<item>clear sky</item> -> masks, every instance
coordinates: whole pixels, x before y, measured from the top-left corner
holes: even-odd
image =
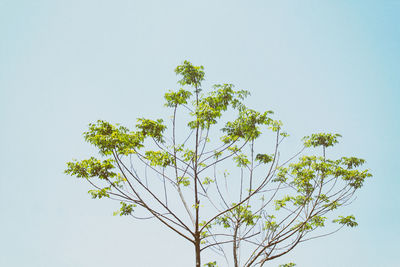
[[[301,267],[340,266],[359,267],[398,266],[400,215],[399,139],[400,123],[400,1],[391,0],[335,1],[265,1],[205,0],[201,1],[69,0],[0,0],[0,167],[0,267],[68,267],[145,266],[185,267],[193,265],[193,248],[156,222],[137,222],[132,219],[111,216],[117,205],[109,201],[92,200],[87,193],[88,185],[62,173],[68,160],[90,156],[95,151],[83,141],[82,133],[90,122],[101,119],[133,125],[139,116],[157,117],[165,112],[162,96],[166,90],[176,88],[174,67],[186,59],[205,66],[207,83],[234,83],[236,88],[251,90],[252,96],[247,103],[259,109],[272,109],[285,124],[293,144],[297,144],[301,137],[317,131],[340,132],[344,137],[336,149],[337,153],[365,158],[374,177],[368,181],[349,210],[357,217],[360,226],[326,238],[305,243],[283,258],[272,262],[270,267],[293,260]]]

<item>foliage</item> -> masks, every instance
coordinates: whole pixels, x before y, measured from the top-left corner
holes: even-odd
[[[303,149],[285,161],[280,160],[280,145],[289,135],[284,131],[282,122],[273,118],[273,111],[257,111],[247,107],[243,102],[250,92],[243,90],[235,90],[233,84],[217,84],[208,92],[203,92],[202,85],[205,76],[204,68],[186,61],[174,70],[180,77],[179,83],[182,87],[175,91],[171,90],[164,95],[165,105],[172,112],[171,123],[164,123],[163,119],[138,118],[134,129],[100,120],[90,124],[84,135],[85,140],[97,148],[102,159],[92,157],[84,160],[68,162],[65,173],[88,181],[93,188],[89,193],[94,198],[109,198],[120,202],[120,207],[113,215],[131,216],[137,219],[154,218],[195,246],[196,266],[201,267],[201,253],[206,250],[213,250],[235,266],[260,266],[289,252],[299,244],[305,241],[330,234],[345,226],[358,226],[354,216],[340,214],[341,208],[351,202],[355,193],[371,175],[368,170],[360,168],[366,160],[351,156],[332,159],[327,157],[327,149],[337,144],[341,135],[330,133],[317,133],[303,138]],[[273,150],[265,149],[265,132],[273,133]],[[322,155],[307,154],[310,148],[322,147]],[[216,266],[216,261],[211,261],[203,266]],[[177,119],[179,113],[189,120]],[[227,250],[232,251],[232,260],[227,255]],[[181,208],[170,203],[182,203]],[[295,266],[294,262],[280,266]]]

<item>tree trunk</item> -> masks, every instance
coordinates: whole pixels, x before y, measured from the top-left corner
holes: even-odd
[[[237,240],[238,228],[239,228],[238,224],[235,224],[233,240],[233,251],[234,265],[235,267],[239,267],[237,251],[238,249],[237,244]]]
[[[201,261],[200,252],[201,254],[200,246],[201,238],[200,240],[199,221],[199,217],[200,201],[198,195],[198,157],[199,135],[199,122],[197,119],[196,126],[196,137],[194,161],[194,188],[195,200],[194,198],[195,206],[195,245],[196,263],[196,267],[201,267]],[[196,95],[196,110],[199,104],[199,91],[197,86],[195,83]],[[198,116],[197,111],[196,111],[196,117],[198,120]]]
[[[196,267],[201,267],[201,261],[200,252],[201,254],[200,247],[200,240],[199,235],[196,239],[195,237],[195,249],[196,263]]]

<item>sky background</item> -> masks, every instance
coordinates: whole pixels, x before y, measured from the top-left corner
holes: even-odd
[[[291,135],[289,143],[298,146],[302,136],[321,131],[342,133],[343,137],[335,152],[341,155],[353,155],[367,159],[367,166],[374,175],[359,192],[357,199],[349,209],[357,218],[359,226],[326,238],[308,242],[267,266],[273,266],[292,261],[303,267],[332,266],[373,267],[398,265],[400,226],[399,162],[400,100],[400,1],[346,1],[214,1],[171,1],[29,0],[0,0],[0,229],[0,266],[15,267],[62,267],[149,266],[182,267],[193,266],[193,248],[158,223],[111,216],[118,204],[105,200],[92,200],[86,192],[89,188],[85,183],[63,174],[65,163],[73,158],[84,158],[94,154],[95,150],[83,141],[82,133],[90,122],[101,119],[133,126],[137,117],[159,117],[165,114],[162,97],[166,90],[177,88],[174,67],[186,59],[205,67],[207,84],[228,82],[252,92],[247,105],[260,109],[273,109]]]

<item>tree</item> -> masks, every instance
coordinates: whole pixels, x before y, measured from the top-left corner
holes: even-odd
[[[115,215],[129,215],[137,219],[154,218],[193,245],[195,252],[195,267],[201,267],[201,252],[210,249],[221,255],[235,266],[262,266],[267,262],[285,254],[304,241],[331,234],[346,226],[357,226],[354,215],[338,216],[337,211],[352,201],[355,192],[371,174],[358,168],[366,161],[355,157],[327,158],[327,149],[339,142],[340,134],[319,133],[304,137],[302,150],[287,160],[280,161],[280,145],[289,135],[282,131],[282,123],[272,118],[273,111],[258,112],[244,105],[244,99],[249,95],[248,91],[234,89],[232,84],[216,84],[211,91],[204,93],[201,86],[205,76],[203,66],[195,66],[186,61],[174,70],[181,78],[178,82],[183,88],[165,93],[165,106],[171,110],[172,115],[169,127],[160,119],[139,118],[133,131],[126,127],[100,120],[89,125],[88,131],[84,133],[85,140],[97,148],[102,158],[91,158],[67,163],[66,173],[88,181],[93,188],[89,192],[93,198],[108,198],[119,201],[121,205]],[[265,139],[273,136],[272,148],[265,148]],[[331,230],[330,222],[337,223],[337,228]],[[215,260],[203,266],[217,266]],[[231,260],[227,254],[228,248],[232,254]],[[293,262],[281,266],[294,266]]]

